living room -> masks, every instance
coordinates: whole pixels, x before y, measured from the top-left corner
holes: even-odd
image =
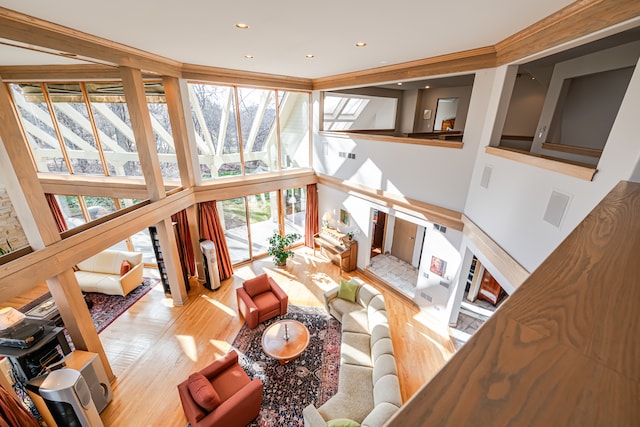
[[[194,172],[164,185],[158,165],[143,167],[144,180],[128,180],[109,177],[98,180],[111,186],[107,189],[79,175],[62,178],[33,173],[33,162],[28,153],[17,153],[18,147],[4,143],[2,178],[34,252],[4,266],[0,280],[4,300],[46,281],[56,300],[62,302],[64,319],[72,328],[72,338],[82,347],[100,353],[105,346],[105,361],[118,373],[118,364],[109,356],[104,333],[99,336],[91,329],[73,283],[72,266],[93,254],[112,246],[151,225],[160,223],[168,254],[171,250],[171,215],[186,208],[192,227],[198,228],[196,203],[250,196],[260,192],[278,191],[318,183],[319,195],[318,213],[343,209],[349,212],[353,227],[359,230],[358,270],[366,269],[372,207],[411,217],[430,225],[445,225],[448,231],[438,246],[431,239],[423,257],[436,257],[447,262],[449,294],[428,294],[433,304],[422,303],[420,313],[407,311],[407,318],[436,318],[436,330],[447,328],[460,282],[475,255],[510,292],[515,291],[545,260],[620,180],[638,181],[637,150],[628,143],[639,133],[634,118],[638,105],[638,72],[634,72],[597,166],[596,178],[585,180],[528,164],[519,157],[507,158],[493,146],[499,143],[503,125],[498,119],[508,111],[507,82],[517,80],[518,68],[496,63],[490,67],[466,65],[476,75],[461,149],[405,143],[386,142],[356,135],[334,135],[313,131],[310,168],[244,176],[197,185]],[[44,193],[148,199],[145,203],[61,238],[44,201]],[[234,305],[231,295],[225,302],[201,297],[198,290],[187,293],[174,265],[171,282],[172,300],[160,298],[176,312],[192,317],[188,308],[205,298],[219,312],[230,314]],[[636,26],[633,12],[622,17],[612,13],[601,27],[614,34]],[[555,226],[542,219],[552,194],[566,202]],[[13,117],[3,117],[2,141],[24,140],[19,124]],[[147,150],[139,149],[141,162],[155,151],[152,124],[142,119],[135,133],[146,127]],[[118,387],[139,378],[154,383],[153,370],[146,372],[136,363],[136,375],[118,374]],[[300,81],[254,76],[263,79],[264,85],[290,91]],[[4,82],[12,83],[28,80],[24,71],[9,67],[0,70]],[[204,365],[199,352],[205,340],[220,340],[228,344],[234,333],[219,337],[212,329],[206,331],[211,336],[188,351]],[[125,72],[127,95],[143,87],[144,75]],[[545,55],[559,43],[551,38],[543,46],[511,58],[511,62],[529,55]],[[185,101],[189,91],[167,77],[164,81],[169,93]],[[169,358],[184,358],[187,350],[165,348]],[[317,293],[314,297],[301,297],[297,302],[302,305],[320,304]],[[6,89],[2,98],[2,111],[14,110]],[[440,280],[422,275],[426,288],[441,286]],[[581,36],[596,39],[595,30],[579,27]],[[300,253],[307,266],[321,265],[313,257]],[[315,90],[310,101],[314,112],[322,94]],[[120,78],[120,72],[98,70],[98,75]],[[247,76],[238,76],[235,86],[250,85]],[[339,270],[329,273],[331,284],[338,284]],[[308,287],[318,286],[306,281],[305,272],[295,276]],[[192,132],[181,114],[183,136]],[[310,82],[303,90],[318,88],[326,82]],[[566,42],[579,44],[572,28]],[[181,411],[175,398],[168,398],[177,414]],[[418,389],[402,388],[405,399]],[[400,381],[408,381],[409,373],[423,369],[406,370]],[[392,80],[381,70],[380,82]],[[395,299],[393,294],[384,294],[388,304]],[[138,105],[146,104],[143,95],[138,94]],[[427,373],[420,381],[425,382],[437,369]],[[139,113],[132,112],[132,121],[137,122]],[[443,351],[440,347],[424,358]],[[187,167],[198,171],[197,162]],[[235,278],[230,290],[240,285]],[[286,288],[295,294],[296,285]],[[448,73],[460,72],[452,66]],[[211,81],[222,77],[212,74]],[[331,84],[338,88],[340,79]]]

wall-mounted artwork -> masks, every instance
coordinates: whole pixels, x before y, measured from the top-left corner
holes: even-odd
[[[444,277],[444,275],[446,271],[446,261],[434,256],[432,256],[430,268],[430,271],[439,276]]]
[[[343,209],[340,209],[340,222],[345,225],[349,225],[349,212]]]

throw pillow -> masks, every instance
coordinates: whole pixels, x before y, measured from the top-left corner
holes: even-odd
[[[120,275],[123,276],[129,272],[131,270],[132,266],[131,262],[127,260],[123,260],[121,264],[120,271]]]
[[[355,302],[357,290],[358,290],[358,284],[343,280],[341,280],[341,284],[337,296],[340,298],[351,302]]]
[[[341,419],[336,419],[328,421],[327,423],[327,427],[360,427],[360,424],[357,422],[349,419],[343,418],[339,418]]]
[[[208,412],[213,411],[221,402],[219,395],[206,377],[198,371],[197,373],[191,374],[188,379],[188,388],[192,397],[196,403]]]

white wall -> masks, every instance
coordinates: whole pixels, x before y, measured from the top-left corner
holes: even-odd
[[[475,165],[469,193],[464,213],[523,266],[530,271],[535,270],[540,264],[611,189],[618,181],[629,179],[632,175],[640,153],[640,146],[637,142],[637,137],[640,133],[640,121],[637,116],[640,109],[640,67],[637,66],[610,133],[608,141],[598,166],[598,172],[591,182],[489,155],[480,150]],[[553,190],[569,195],[571,198],[561,226],[557,228],[542,220],[550,195]],[[488,190],[478,185],[485,165],[493,168]],[[486,114],[497,116],[498,105]],[[492,98],[500,97],[494,92]],[[496,84],[496,91],[502,89]],[[493,125],[487,121],[487,126]]]
[[[354,182],[376,189],[380,189],[402,196],[460,211],[464,209],[470,178],[484,123],[486,107],[484,101],[490,92],[494,74],[493,70],[481,70],[476,74],[472,99],[469,106],[462,149],[456,149],[366,140],[361,140],[355,135],[326,136],[314,134],[314,169],[319,173]],[[355,153],[357,158],[351,159],[339,157],[339,152]]]

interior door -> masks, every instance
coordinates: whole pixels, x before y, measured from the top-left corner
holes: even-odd
[[[395,218],[395,223],[394,227],[391,254],[404,261],[410,264],[412,264],[417,231],[417,225],[408,221],[403,220],[399,218]]]

